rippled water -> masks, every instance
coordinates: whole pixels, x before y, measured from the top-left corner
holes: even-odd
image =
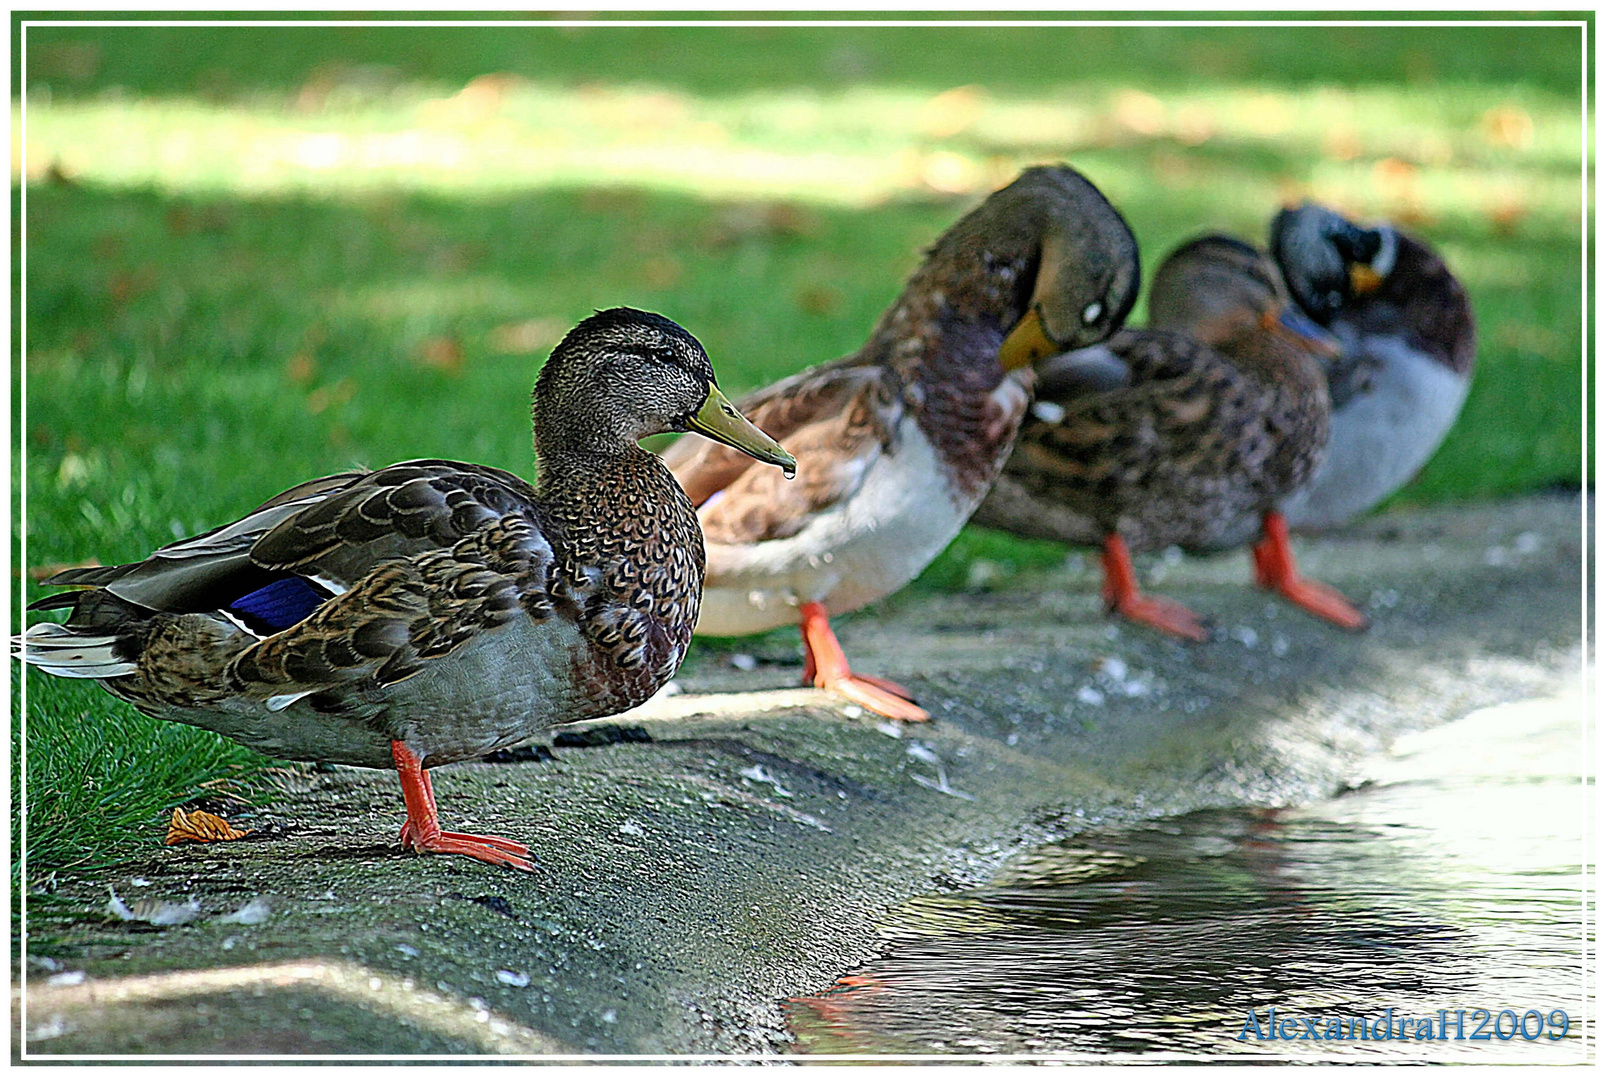
[[[850,974],[829,992],[787,1005],[799,1052],[810,1054],[1044,1054],[1074,1057],[1279,1057],[1314,1060],[1580,1061],[1583,1055],[1583,820],[1592,789],[1582,781],[1581,698],[1569,697],[1490,710],[1400,742],[1395,756],[1371,768],[1375,783],[1303,811],[1207,811],[1041,849],[1013,865],[991,889],[920,898],[894,914],[886,956]],[[1292,1034],[1307,1033],[1305,1018],[1323,1035],[1331,1018],[1362,1018],[1383,1034],[1385,1010],[1411,1017],[1407,1039],[1367,1040],[1344,1019],[1357,1040],[1257,1040],[1246,1022],[1252,1008],[1266,1034],[1270,1005]],[[1474,1040],[1478,1009],[1568,1013],[1569,1034],[1554,1042],[1534,1016],[1528,1030],[1543,1037]],[[1417,1021],[1447,1009],[1447,1041],[1416,1040]],[[1453,1039],[1459,1009],[1465,1010],[1465,1041]]]

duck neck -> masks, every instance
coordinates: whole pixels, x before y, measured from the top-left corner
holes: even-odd
[[[1029,397],[1017,380],[1007,382],[998,358],[1001,344],[1029,307],[1038,271],[1043,211],[1021,206],[1023,213],[997,216],[988,203],[962,220],[933,247],[923,266],[912,275],[898,299],[886,310],[855,360],[888,368],[904,394],[906,415],[915,421],[943,464],[959,503],[974,505],[981,499],[1014,439]]]
[[[1004,374],[997,359],[1001,343],[1029,308],[1039,268],[1039,228],[1036,222],[1001,223],[967,218],[937,243],[923,266],[912,275],[898,300],[883,314],[866,347],[899,372],[904,382],[923,385],[970,384],[977,392],[990,393]]]
[[[633,444],[625,450],[603,451],[571,445],[539,447],[536,488],[545,513],[545,528],[555,549],[574,563],[595,566],[650,560],[680,562],[683,551],[702,570],[703,562],[702,537],[692,503],[659,457]]]
[[[634,444],[623,447],[594,445],[537,438],[536,442],[537,476],[536,488],[545,500],[572,501],[591,500],[597,503],[599,515],[625,512],[611,493],[613,486],[630,480],[633,486],[669,477],[674,484],[674,479],[658,457]]]
[[[1010,447],[1029,398],[1018,380],[1008,380],[997,355],[1006,336],[1026,309],[1038,261],[1023,249],[994,246],[968,259],[936,249],[927,266],[913,276],[900,298],[885,314],[860,355],[861,360],[890,368],[902,390],[907,415],[914,420],[943,464],[959,503],[974,505],[983,496]]]
[[[535,446],[538,457],[543,457],[573,452],[610,457],[627,457],[634,451],[641,452],[627,418],[618,411],[597,408],[591,401],[551,400],[538,392],[533,403],[532,412]]]

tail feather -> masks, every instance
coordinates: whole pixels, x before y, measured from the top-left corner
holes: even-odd
[[[45,671],[63,677],[97,679],[135,674],[138,665],[127,658],[126,653],[119,647],[120,635],[82,632],[56,623],[42,622],[32,626],[21,636],[12,638],[13,653],[16,657]]]
[[[46,587],[81,586],[103,586],[129,573],[137,564],[116,565],[118,566],[69,567],[44,580],[41,584]]]
[[[27,605],[26,611],[54,610],[75,607],[82,593],[74,592],[52,594]]]
[[[114,566],[69,567],[40,582],[44,587],[58,587],[75,589],[88,588],[96,591],[136,570],[142,564],[126,564]],[[48,610],[75,607],[83,603],[92,593],[73,591],[48,595],[27,605],[26,610]]]

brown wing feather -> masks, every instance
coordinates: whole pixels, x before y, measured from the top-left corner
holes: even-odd
[[[536,500],[535,490],[523,479],[501,470],[465,463],[425,460],[393,465],[357,479],[267,531],[251,548],[251,561],[266,568],[308,574],[349,587],[381,562],[449,546],[504,515],[532,510]]]
[[[162,548],[140,563],[63,572],[44,583],[50,586],[97,586],[148,610],[181,613],[214,610],[269,582],[276,571],[290,571],[348,588],[383,561],[448,547],[505,514],[531,514],[537,497],[531,485],[510,473],[484,466],[424,459],[392,466],[372,473],[347,473],[310,481],[280,493],[237,521]],[[37,606],[64,606],[47,598]]]
[[[322,696],[311,704],[322,711],[354,713],[380,688],[417,674],[429,660],[451,653],[477,634],[506,624],[521,614],[540,620],[553,615],[544,584],[551,566],[551,549],[536,527],[520,515],[512,514],[476,530],[451,548],[391,561],[371,571],[349,591],[329,601],[298,625],[254,644],[230,662],[225,676],[233,689],[257,696],[318,689]]]
[[[1111,349],[1128,363],[1134,384],[1113,391],[1073,396],[1059,402],[1067,411],[1056,424],[1031,417],[1023,426],[1018,447],[1006,469],[1028,490],[1041,493],[1110,525],[1120,519],[1180,519],[1198,514],[1215,515],[1221,500],[1255,505],[1269,494],[1261,488],[1281,486],[1287,479],[1272,467],[1281,425],[1276,393],[1252,380],[1202,345],[1180,335],[1154,331],[1127,331],[1113,338]]]
[[[841,502],[858,490],[871,464],[889,447],[892,430],[864,398],[852,401],[842,413],[798,430],[785,445],[798,461],[798,476],[789,482],[775,469],[750,469],[704,505],[699,516],[707,541],[716,544],[752,543],[789,537],[803,529],[812,515]]]

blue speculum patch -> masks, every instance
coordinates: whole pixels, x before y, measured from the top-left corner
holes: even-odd
[[[238,599],[229,605],[229,611],[259,620],[275,630],[282,630],[306,619],[328,596],[299,577],[288,577],[276,581]]]

